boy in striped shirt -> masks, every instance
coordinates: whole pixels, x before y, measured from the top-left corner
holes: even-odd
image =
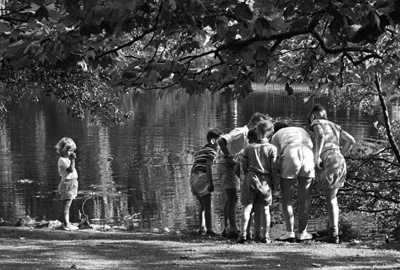
[[[200,204],[199,214],[200,224],[200,228],[199,233],[203,235],[209,235],[213,236],[218,234],[212,229],[212,219],[211,194],[214,190],[214,186],[212,176],[212,170],[211,166],[216,158],[219,147],[218,140],[223,133],[218,129],[213,129],[207,132],[207,144],[196,153],[194,163],[191,171],[190,186],[192,193],[198,200]]]

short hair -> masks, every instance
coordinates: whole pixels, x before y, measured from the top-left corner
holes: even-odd
[[[256,128],[253,128],[249,130],[248,133],[247,137],[250,143],[253,142],[257,141],[257,137]]]
[[[324,119],[328,120],[327,115],[327,113],[324,107],[320,104],[316,104],[311,110],[308,116],[308,120],[310,124],[311,122],[311,115],[313,115],[318,118],[320,119]]]
[[[224,133],[217,128],[216,128],[209,130],[207,133],[207,142],[210,142],[212,138],[213,139],[217,139]]]
[[[268,120],[262,120],[256,125],[257,133],[261,134],[264,139],[266,133],[270,132],[272,134],[270,134],[271,136],[274,132],[274,126],[272,122]]]
[[[56,150],[57,148],[56,152],[61,155],[67,151],[67,150],[71,149],[75,150],[76,149],[76,145],[74,141],[71,138],[67,137],[63,137],[55,146]]]
[[[268,115],[257,112],[253,114],[250,120],[250,122],[252,122],[257,123],[264,120],[269,120],[271,119]]]
[[[276,122],[274,125],[274,133],[278,132],[280,129],[285,128],[290,126],[286,123],[284,122]]]

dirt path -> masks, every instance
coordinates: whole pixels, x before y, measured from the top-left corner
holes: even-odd
[[[82,230],[73,232],[45,229],[31,229],[20,227],[0,227],[0,270],[7,269],[29,270],[38,269],[42,270],[53,269],[156,269],[168,270],[173,269],[324,269],[400,269],[400,245],[383,243],[365,244],[343,243],[338,245],[324,244],[312,241],[309,243],[293,244],[274,242],[270,244],[258,244],[254,243],[241,245],[221,237],[215,237],[211,238],[203,236],[177,235],[125,232],[101,232],[93,230]]]

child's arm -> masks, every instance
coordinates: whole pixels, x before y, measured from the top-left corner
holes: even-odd
[[[214,188],[212,176],[212,167],[213,160],[209,158],[207,158],[206,165],[206,169],[207,179],[209,184],[208,186],[208,190],[209,192],[213,192],[214,190]]]
[[[248,167],[248,162],[247,153],[246,149],[247,149],[246,147],[243,151],[242,156],[242,168],[244,176],[246,173],[247,175]]]
[[[315,137],[314,154],[314,163],[318,169],[322,169],[320,165],[322,161],[321,157],[320,156],[322,152],[323,146],[325,141],[324,134],[322,127],[319,125],[315,125],[314,124],[313,129],[315,133]]]
[[[72,173],[75,169],[75,163],[76,155],[75,153],[71,153],[69,157],[69,158],[71,162],[70,166],[67,168],[66,169],[67,172]]]
[[[236,175],[236,176],[240,178],[240,162],[236,162],[234,167],[234,171]]]
[[[344,155],[348,153],[352,148],[355,143],[355,141],[354,137],[350,135],[350,134],[343,130],[341,130],[340,135],[340,140],[342,145],[341,152]]]
[[[224,138],[221,137],[218,141],[218,143],[220,147],[221,152],[223,153],[224,157],[229,165],[232,166],[234,166],[235,163],[232,156],[230,154],[227,148],[228,143],[227,142]]]
[[[278,189],[278,172],[277,155],[277,149],[276,149],[272,151],[271,158],[270,162],[271,162],[272,175],[273,185],[272,190],[274,191]]]

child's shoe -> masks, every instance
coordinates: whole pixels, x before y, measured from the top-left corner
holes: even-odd
[[[282,236],[275,240],[283,242],[295,243],[296,239],[295,238],[295,233],[293,232],[287,232],[286,234]]]
[[[269,236],[265,237],[258,236],[260,237],[256,237],[255,240],[256,243],[261,243],[265,244],[270,243],[272,242]]]
[[[203,236],[206,235],[207,231],[202,229],[198,230],[197,234],[198,232],[198,236],[199,235]]]
[[[221,234],[222,237],[228,237],[228,233],[226,229],[225,228]]]
[[[239,236],[240,232],[239,230],[235,232],[233,231],[229,231],[228,236],[226,236],[230,239],[237,239]]]
[[[245,234],[241,234],[238,236],[238,240],[237,238],[236,243],[240,244],[244,244],[246,241],[246,236]]]
[[[260,241],[260,243],[267,243],[265,244],[271,243],[271,240],[269,236],[265,237],[262,237]]]
[[[215,236],[213,237],[220,236],[219,234],[213,231],[207,231],[205,234],[209,236]]]
[[[298,241],[300,242],[304,241],[311,240],[313,239],[313,235],[309,233],[307,233],[306,231],[298,235]]]
[[[317,241],[329,243],[336,244],[340,244],[340,240],[338,235],[336,236],[330,236],[328,235],[323,237],[317,238],[314,240]]]
[[[69,224],[65,226],[64,224],[63,226],[63,230],[70,231],[80,230],[78,229],[80,228],[70,223]]]
[[[253,239],[252,235],[250,234],[252,233],[247,233],[246,236],[246,240],[248,241],[252,241]]]

